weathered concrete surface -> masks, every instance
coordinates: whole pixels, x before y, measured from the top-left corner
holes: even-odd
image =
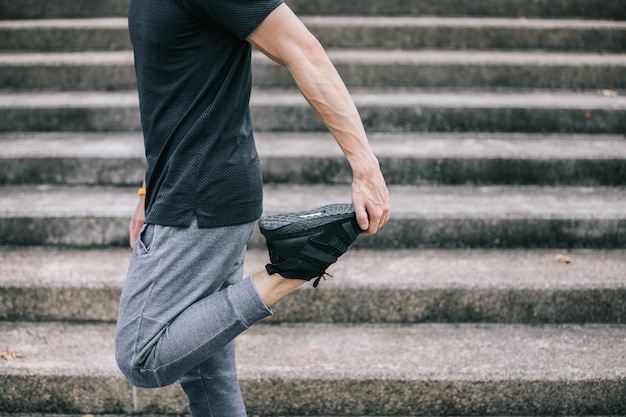
[[[42,52],[65,51],[109,51],[130,50],[131,46],[128,28],[128,20],[124,18],[100,18],[78,19],[73,18],[69,19],[17,20],[0,20],[0,33],[5,41],[0,48],[3,52],[20,51],[38,51]]]
[[[101,134],[83,132],[74,134],[62,133],[27,133],[19,134],[11,133],[0,135],[0,162],[3,168],[0,174],[0,184],[38,184],[93,185],[140,185],[145,175],[145,155],[141,133]]]
[[[469,2],[461,0],[432,0],[422,1],[393,0],[382,2],[365,2],[357,0],[351,0],[339,2],[332,0],[287,0],[296,12],[317,15],[418,15],[477,16],[551,17],[602,17],[616,19],[623,19],[626,15],[622,3],[618,0],[605,0],[599,3],[593,0],[561,0],[545,2],[541,1],[530,2],[523,0],[516,0],[504,2],[496,0]]]
[[[391,186],[392,218],[378,235],[357,241],[357,247],[393,249],[406,247],[461,248],[525,247],[602,248],[623,248],[626,237],[626,220],[623,208],[624,189],[609,187],[485,187],[461,186],[429,187]],[[3,245],[59,245],[80,246],[127,245],[127,222],[137,202],[135,189],[104,187],[97,188],[40,186],[36,187],[3,187],[0,196],[0,237]],[[298,211],[325,204],[351,201],[349,186],[297,185],[266,185],[265,190],[265,214]],[[250,242],[253,247],[263,247],[264,242],[257,233]]]
[[[347,85],[352,88],[417,88],[510,88],[531,89],[535,88],[550,89],[622,89],[626,82],[626,56],[619,54],[567,54],[550,52],[488,51],[483,50],[459,51],[432,50],[424,51],[369,49],[352,49],[348,50],[329,50],[328,54]],[[256,87],[291,87],[295,85],[292,78],[287,70],[259,56],[255,61],[254,78]],[[626,22],[624,28],[626,34]]]
[[[412,1],[294,0],[290,2],[330,49],[343,74],[352,85],[411,86],[412,90],[353,90],[369,131],[385,132],[377,146],[394,146],[381,161],[393,182],[412,184],[421,180],[456,184],[466,175],[494,184],[499,172],[512,172],[506,181],[528,181],[536,187],[394,187],[394,219],[377,238],[361,239],[359,246],[395,250],[352,251],[331,270],[338,278],[315,291],[308,287],[276,306],[276,317],[243,336],[239,344],[242,381],[252,415],[540,415],[625,414],[624,347],[624,199],[623,188],[539,187],[569,177],[573,184],[623,184],[623,156],[618,140],[551,138],[523,150],[522,142],[537,140],[537,136],[499,138],[460,136],[421,141],[422,150],[396,133],[423,131],[474,131],[612,133],[614,138],[626,132],[622,56],[610,55],[569,54],[428,52],[420,48],[493,49],[507,48],[605,52],[625,50],[625,23],[593,20],[624,18],[622,0],[482,1],[436,0]],[[0,255],[10,267],[0,288],[2,309],[14,320],[113,320],[128,255],[127,249],[85,251],[85,246],[127,245],[126,223],[134,205],[142,168],[140,150],[120,141],[113,146],[100,136],[101,147],[58,141],[57,146],[75,146],[75,156],[59,155],[52,143],[30,142],[52,152],[21,156],[18,144],[0,172],[23,157],[20,167],[42,181],[68,185],[83,173],[90,173],[87,183],[122,184],[127,173],[129,188],[77,187],[67,193],[54,189],[0,187],[0,243],[45,244],[45,248],[0,248]],[[178,388],[132,391],[112,364],[111,324],[0,323],[0,350],[15,351],[16,361],[0,361],[0,413],[15,412],[149,414],[186,412],[185,399]],[[78,50],[123,51],[111,54],[67,56],[6,55],[1,79],[7,87],[134,89],[125,19],[127,0],[21,0],[0,0],[1,17],[59,18],[118,16],[123,18],[0,23],[0,48],[25,51]],[[124,91],[110,94],[3,94],[0,98],[0,131],[115,132],[137,138],[139,129],[136,95]],[[295,93],[275,90],[255,93],[253,108],[258,131],[321,131],[321,127]],[[348,187],[267,187],[268,210],[283,211],[321,204],[323,199],[348,201]],[[429,90],[413,89],[416,85],[455,86],[593,88],[590,92]],[[273,167],[291,160],[289,169],[272,171],[273,179],[312,169],[316,161],[296,171],[298,153],[266,153]],[[331,153],[324,156],[328,172],[318,172],[314,181],[348,183],[346,170]],[[396,250],[405,247],[547,247],[547,251],[464,251]],[[271,66],[256,74],[257,85],[284,85],[284,77]],[[260,268],[266,260],[264,250],[252,251],[247,268]],[[554,261],[556,251],[572,256],[573,263],[565,266]],[[620,249],[584,252],[558,249],[577,246]],[[394,19],[348,17],[344,15],[387,14]],[[544,325],[564,321],[605,323],[590,325]],[[331,48],[379,48],[370,54]],[[330,323],[297,326],[292,323],[311,319]],[[58,250],[60,245],[76,245],[82,250]],[[320,13],[344,14],[326,19],[313,16]],[[252,245],[259,249],[264,242],[256,234]],[[274,138],[260,146],[281,147]],[[455,160],[452,169],[444,163],[450,155]],[[441,148],[453,146],[464,150],[455,153]],[[302,141],[297,146],[325,147]],[[100,152],[101,158],[85,157],[90,152]],[[424,17],[466,15],[461,18]]]
[[[368,130],[390,132],[423,131],[460,131],[557,132],[620,134],[626,131],[626,97],[605,97],[593,92],[500,92],[454,91],[435,92],[411,89],[407,90],[357,90],[353,96]],[[0,131],[67,131],[124,132],[140,130],[137,92],[98,93],[88,92],[59,92],[51,93],[0,94]],[[288,90],[255,90],[252,96],[251,109],[257,131],[321,131],[324,127],[299,93]]]
[[[2,0],[0,4],[0,8],[3,12],[3,17],[7,19],[36,19],[61,17],[72,18],[76,18],[110,16],[126,16],[128,9],[128,0],[110,0],[100,1],[96,3],[90,0],[25,0],[17,4],[9,0]]]
[[[456,131],[473,132],[480,131],[531,132],[621,133],[626,130],[626,97],[602,97],[594,93],[551,92],[541,91],[519,92],[436,91],[407,89],[395,90],[363,90],[354,91],[353,97],[365,125],[369,131],[395,132],[418,131]],[[318,131],[324,128],[300,95],[282,90],[256,90],[252,97],[252,113],[255,120],[255,127],[260,131]]]
[[[383,158],[403,156],[416,159],[430,158],[495,159],[511,159],[515,157],[526,159],[606,159],[610,156],[617,158],[626,158],[626,142],[623,135],[538,134],[494,133],[482,132],[472,133],[374,133],[369,136],[371,146],[375,153]],[[3,160],[13,158],[32,158],[41,160],[47,158],[78,158],[91,159],[97,156],[104,158],[144,158],[142,133],[40,132],[0,133],[0,156]],[[343,155],[329,133],[275,133],[261,132],[255,135],[259,155],[275,158],[282,157],[335,157]]]
[[[280,386],[276,379],[279,375],[295,375],[303,371],[321,383],[311,391],[305,384],[305,379],[290,384],[296,391],[305,394],[295,405],[288,405],[288,397],[295,395],[284,388],[278,396],[265,396],[259,411],[271,404],[281,404],[284,413],[297,413],[330,405],[335,413],[375,413],[382,408],[381,414],[413,414],[428,415],[461,414],[504,414],[583,413],[587,411],[620,413],[624,403],[623,336],[617,328],[578,328],[566,326],[561,328],[499,326],[453,326],[428,325],[409,328],[405,327],[395,329],[357,326],[352,328],[308,326],[301,328],[258,328],[242,337],[240,347],[247,346],[239,355],[243,362],[250,356],[263,357],[263,367],[245,367],[240,374],[244,379],[250,374],[262,380],[253,384],[244,383],[245,389],[254,385],[254,392],[263,395],[262,383]],[[600,389],[595,389],[588,378],[596,366],[611,371],[602,380]],[[582,362],[601,352],[605,358],[588,367]],[[283,333],[290,335],[269,345],[264,337]],[[603,333],[616,344],[610,346],[600,342]],[[324,398],[333,393],[341,398],[329,403]],[[610,399],[600,393],[605,389],[616,396]],[[337,387],[327,381],[349,380]],[[612,389],[610,382],[614,377],[617,383]],[[269,370],[269,375],[259,376]],[[546,379],[555,384],[545,384]]]
[[[626,323],[626,254],[623,250],[611,251],[561,251],[553,249],[540,251],[442,250],[412,250],[388,251],[352,250],[328,270],[335,278],[315,289],[308,286],[277,304],[272,322],[385,323],[462,322],[537,323]],[[119,299],[130,255],[130,249],[84,250],[67,250],[55,248],[5,248],[0,251],[0,320],[23,320],[116,321]],[[250,250],[246,263],[246,275],[259,271],[268,260],[265,250]],[[562,252],[572,259],[572,264],[557,263],[554,257]]]
[[[329,50],[329,55],[347,85],[353,88],[392,88],[396,87],[455,88],[520,88],[621,90],[626,83],[626,55],[616,54],[570,54],[544,52],[444,51],[417,51],[352,49],[348,50]],[[130,51],[114,52],[97,51],[74,53],[25,53],[0,55],[0,87],[18,90],[124,90],[136,88],[133,58]],[[294,87],[295,83],[288,70],[255,53],[253,76],[255,87]],[[626,34],[626,22],[623,29]]]
[[[421,16],[381,17],[348,17],[326,16],[322,18],[301,16],[302,20],[326,48],[433,49],[478,49],[482,50],[519,49],[558,51],[586,51],[621,52],[625,51],[626,22],[610,20],[524,19],[472,17],[425,17]],[[3,40],[0,50],[7,51],[53,52],[66,51],[115,51],[131,49],[127,20],[123,18],[61,19],[0,21],[0,34]]]
[[[372,15],[471,15],[482,16],[549,17],[547,16],[622,19],[626,16],[621,0],[603,0],[599,6],[597,0],[561,0],[545,2],[530,2],[518,0],[504,2],[496,0],[485,0],[478,2],[468,2],[461,0],[430,0],[426,1],[388,0],[384,2],[365,2],[352,0],[339,2],[332,0],[287,0],[287,4],[298,13],[318,15],[323,14]],[[128,8],[128,0],[111,0],[101,1],[96,4],[89,0],[22,0],[19,4],[9,0],[1,0],[0,5],[4,18],[23,19],[35,18],[73,17],[125,16]]]
[[[88,90],[92,91],[105,90],[125,90],[136,89],[136,80],[132,52],[128,51],[118,52],[110,52],[96,51],[91,53],[87,52],[56,54],[49,53],[33,54],[0,54],[0,75],[2,79],[2,88],[10,88],[16,90]]]
[[[626,25],[621,21],[569,19],[548,19],[544,17],[540,19],[489,17],[487,13],[476,17],[434,17],[421,14],[387,17],[330,16],[303,18],[304,22],[326,47],[350,48],[354,47],[420,49],[475,49],[479,50],[520,49],[563,51],[624,51],[624,40]]]
[[[625,326],[551,326],[445,325],[429,324],[412,326],[340,326],[336,325],[256,326],[238,338],[239,372],[249,411],[252,415],[308,414],[321,415],[438,415],[453,414],[532,415],[602,413],[608,415],[626,412],[623,386],[626,369],[624,350]],[[141,405],[133,409],[132,391],[119,374],[114,364],[112,340],[113,326],[104,325],[36,324],[3,322],[0,327],[4,347],[24,357],[2,363],[1,371],[0,410],[19,411],[26,403],[31,411],[114,413],[127,412],[184,413],[180,390],[168,390],[165,399],[163,391],[140,390]]]
[[[79,415],[74,414],[42,413],[10,413],[0,412],[0,417],[79,417]],[[100,414],[99,417],[136,417],[136,414]],[[172,415],[160,414],[147,413],[143,413],[141,417],[172,417]],[[191,417],[191,414],[179,414],[178,417]],[[81,413],[80,417],[84,417]]]
[[[369,141],[379,160],[388,184],[420,185],[427,184],[517,184],[574,185],[619,185],[626,182],[626,142],[621,135],[532,134],[482,133],[412,133],[398,134],[372,133]],[[145,158],[141,133],[40,133],[0,133],[0,184],[50,184],[134,186],[141,183],[145,174]],[[330,135],[322,133],[258,133],[256,137],[265,183],[338,184],[351,184],[352,175],[346,160]]]

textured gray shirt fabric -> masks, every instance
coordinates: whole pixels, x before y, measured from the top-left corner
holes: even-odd
[[[147,161],[146,182],[146,222],[170,226],[188,227],[196,217],[200,227],[216,227],[247,223],[258,219],[262,212],[262,175],[253,137],[249,106],[251,83],[251,46],[245,39],[283,0],[131,0],[129,7],[129,29],[134,52],[142,124]]]

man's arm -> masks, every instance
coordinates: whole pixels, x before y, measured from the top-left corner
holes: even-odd
[[[378,161],[372,152],[358,111],[344,83],[319,42],[287,6],[283,3],[273,11],[249,36],[247,40],[266,55],[289,70],[304,97],[336,139],[351,167],[353,175],[352,192],[352,201],[356,211],[359,225],[368,234],[374,234],[389,218],[389,194]]]

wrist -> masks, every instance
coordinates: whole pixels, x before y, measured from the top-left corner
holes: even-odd
[[[359,158],[351,162],[349,161],[352,172],[354,178],[370,177],[372,174],[380,171],[380,165],[378,159],[372,154]]]

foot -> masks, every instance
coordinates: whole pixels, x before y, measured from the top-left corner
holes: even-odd
[[[271,275],[264,269],[252,275],[252,277],[255,287],[259,295],[268,308],[270,308],[276,303],[286,296],[294,291],[299,287],[307,282],[306,280],[286,279],[277,274]]]
[[[315,278],[314,287],[318,285],[320,278],[326,274],[326,269],[344,254],[362,231],[357,224],[354,208],[349,204],[332,204],[308,211],[263,217],[259,222],[261,233],[265,236],[271,263],[266,265],[266,269],[269,274],[280,274],[283,278],[301,279],[309,281]]]

